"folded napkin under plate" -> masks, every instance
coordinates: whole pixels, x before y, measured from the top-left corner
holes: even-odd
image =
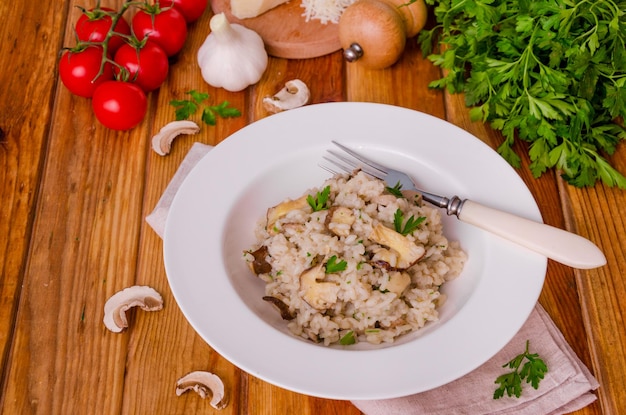
[[[400,398],[380,400],[361,400],[351,402],[366,415],[481,415],[494,414],[537,415],[558,415],[570,413],[585,407],[597,399],[593,391],[600,386],[586,366],[580,361],[542,306],[537,304],[527,321],[510,342],[491,359],[472,372],[457,380],[432,390]],[[493,393],[496,388],[495,379],[507,370],[501,366],[523,351],[527,341],[531,341],[531,353],[537,353],[547,363],[548,371],[537,390],[524,382],[523,392],[520,398],[505,396],[497,400],[493,399]],[[214,147],[196,142],[183,161],[154,209],[145,219],[162,239],[165,225],[170,206],[180,185],[199,160]]]

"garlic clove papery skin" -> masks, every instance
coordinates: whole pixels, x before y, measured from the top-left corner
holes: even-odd
[[[211,86],[220,87],[232,92],[240,91],[260,80],[268,64],[268,57],[262,38],[254,31],[238,24],[231,24],[222,12],[212,17],[210,22],[211,32],[207,37],[203,45],[199,48],[197,56],[203,79]]]

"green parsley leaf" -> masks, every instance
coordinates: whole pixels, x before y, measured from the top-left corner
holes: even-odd
[[[186,120],[198,110],[198,106],[195,102],[188,100],[171,100],[169,104],[175,107],[175,116],[176,120]]]
[[[343,271],[347,268],[347,262],[344,260],[337,262],[338,259],[336,255],[332,255],[329,259],[326,264],[325,269],[325,273],[328,274],[335,273]]]
[[[216,117],[214,112],[208,108],[204,108],[202,114],[201,119],[205,124],[213,126],[216,125]]]
[[[416,230],[419,226],[427,217],[419,217],[416,219],[413,215],[404,223],[404,216],[403,212],[399,209],[397,209],[394,214],[394,225],[396,232],[397,232],[405,236],[410,234]]]
[[[205,101],[209,98],[209,94],[200,92],[193,90],[191,90],[186,93],[192,98],[187,100],[171,100],[170,103],[175,109],[175,114],[176,120],[185,120],[191,118],[198,110],[203,103]],[[224,101],[218,105],[210,105],[203,108],[201,116],[201,120],[206,124],[212,126],[216,125],[217,117],[226,118],[237,117],[241,115],[241,112],[237,109],[230,106],[228,101]]]
[[[187,92],[191,97],[193,101],[199,104],[201,103],[210,97],[209,93],[205,93],[199,92],[195,90],[191,90]]]
[[[547,366],[537,353],[529,353],[529,341],[527,341],[525,351],[506,363],[502,367],[513,369],[512,371],[499,376],[494,383],[499,384],[498,388],[494,391],[493,398],[500,399],[506,393],[508,397],[514,396],[518,398],[521,397],[523,380],[530,384],[534,389],[538,389],[540,382],[548,371]]]
[[[307,197],[307,201],[313,210],[315,212],[328,209],[329,208],[329,204],[330,186],[326,186],[321,192],[317,192],[315,196],[309,195]]]
[[[230,107],[229,101],[223,101],[222,103],[216,106],[209,107],[214,111],[222,118],[228,118],[241,116],[241,112],[237,109],[233,107]]]
[[[345,335],[340,338],[339,343],[342,345],[351,345],[356,343],[356,338],[354,332],[350,329]]]
[[[211,106],[204,108],[202,116],[202,121],[209,125],[215,125],[217,116],[224,118],[238,117],[242,113],[237,109],[229,106],[228,101],[223,101],[222,103],[216,106]]]
[[[385,186],[385,190],[398,198],[404,198],[404,195],[403,195],[401,190],[402,186],[400,182],[398,181],[395,186],[391,187],[387,186],[386,188]]]

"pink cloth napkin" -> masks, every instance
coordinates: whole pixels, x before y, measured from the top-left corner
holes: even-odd
[[[351,402],[366,415],[484,415],[490,414],[541,415],[560,415],[573,412],[588,405],[598,398],[593,392],[600,386],[588,369],[576,355],[541,305],[537,304],[527,321],[513,339],[493,358],[472,372],[457,380],[435,389],[406,397],[384,400],[364,400]],[[501,366],[525,350],[526,340],[530,340],[530,352],[539,354],[549,368],[537,391],[524,382],[522,396],[518,398],[505,396],[497,400],[493,400],[493,393],[497,386],[493,381],[507,370]],[[162,239],[168,211],[177,190],[186,176],[201,158],[211,150],[212,146],[195,142],[154,209],[145,219]]]
[[[165,225],[170,206],[178,189],[188,174],[193,168],[213,147],[206,144],[196,142],[192,146],[174,175],[153,211],[146,217],[146,221],[162,239],[164,235]]]

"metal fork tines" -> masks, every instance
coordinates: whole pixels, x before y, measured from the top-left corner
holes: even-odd
[[[371,176],[385,181],[389,187],[394,187],[400,184],[402,189],[415,191],[421,194],[424,200],[441,208],[445,208],[448,215],[454,215],[458,216],[463,203],[461,199],[456,196],[449,198],[427,192],[417,188],[410,176],[401,171],[390,168],[374,161],[351,149],[335,141],[331,141],[346,154],[331,150],[326,150],[329,155],[322,158],[341,170],[342,172],[351,173],[358,169]],[[332,173],[338,173],[335,169],[325,166],[321,167]]]
[[[340,172],[351,173],[356,170],[360,170],[373,177],[386,181],[387,176],[387,172],[383,170],[374,168],[370,165],[352,158],[351,158],[332,150],[327,150],[328,156],[323,156],[323,159],[329,162],[335,167],[339,169],[338,172],[335,168],[322,165],[320,166],[333,173],[340,173]]]

